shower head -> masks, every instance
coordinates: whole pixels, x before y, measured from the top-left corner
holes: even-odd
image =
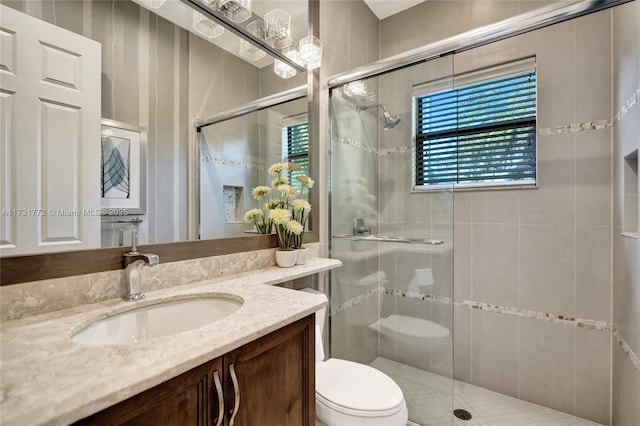
[[[374,104],[376,105],[357,106],[356,109],[358,113],[365,110],[373,108],[382,107],[383,111],[384,122],[383,127],[385,131],[391,129],[401,122],[401,118],[398,116],[391,115],[383,104]]]
[[[401,118],[398,116],[392,116],[386,109],[383,111],[384,121],[384,125],[383,127],[385,131],[391,129],[401,122]]]

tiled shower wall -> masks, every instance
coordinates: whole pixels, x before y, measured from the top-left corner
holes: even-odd
[[[612,9],[454,55],[453,72],[457,73],[532,55],[537,56],[539,116],[538,121],[539,188],[534,189],[456,192],[454,197],[455,299],[498,305],[498,311],[526,311],[539,316],[540,320],[470,308],[466,303],[455,305],[454,375],[457,379],[606,424],[610,424],[612,284],[612,127],[616,108],[611,101],[612,73]],[[386,56],[542,5],[541,2],[428,2],[381,22],[381,53]],[[385,162],[394,162],[399,153],[397,146],[410,146],[410,138],[385,136],[381,138],[380,168],[409,176],[411,168],[385,167]],[[604,331],[549,321],[546,313],[573,319],[600,321]],[[381,82],[382,102],[394,103],[394,93],[408,89],[393,85],[387,92]],[[396,205],[411,205],[421,194],[409,194],[407,186]],[[619,348],[613,355],[626,360],[627,374],[635,370]],[[416,222],[415,209],[408,208],[407,222]],[[396,181],[408,186],[411,177],[399,176]],[[394,197],[381,188],[380,198]],[[618,403],[614,379],[614,406]],[[638,287],[627,286],[627,291],[639,291]],[[636,1],[627,7],[638,7]],[[638,384],[629,382],[628,389]]]
[[[612,374],[613,378],[612,416],[614,425],[640,425],[640,334],[640,242],[638,238],[638,199],[637,194],[638,182],[637,157],[635,161],[635,177],[628,167],[632,160],[625,164],[624,157],[640,149],[640,27],[640,2],[635,1],[613,9],[612,16],[613,33],[612,42],[613,95],[614,189],[613,219],[613,325],[617,333],[612,352],[613,364]],[[634,184],[636,197],[629,196]]]

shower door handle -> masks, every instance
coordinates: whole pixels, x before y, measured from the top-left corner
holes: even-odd
[[[337,239],[346,239],[354,241],[369,241],[378,242],[401,243],[408,244],[431,245],[440,245],[444,244],[444,241],[439,239],[423,238],[407,238],[399,237],[377,236],[352,236],[344,234],[345,235],[335,235],[331,237]]]

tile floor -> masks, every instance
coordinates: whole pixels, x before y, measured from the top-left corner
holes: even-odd
[[[553,426],[557,425],[568,426],[598,426],[598,424],[571,415],[530,403],[456,380],[452,383],[450,379],[380,357],[370,364],[386,373],[395,380],[403,390],[410,414],[409,426],[442,426],[446,425],[465,426],[489,425],[494,426]],[[453,408],[461,408],[472,413],[472,419],[467,421],[459,420],[452,415]],[[454,396],[453,407],[451,399],[452,385]],[[318,421],[316,426],[324,426]]]

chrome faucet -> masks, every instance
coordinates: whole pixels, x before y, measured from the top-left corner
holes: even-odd
[[[125,267],[125,274],[128,294],[125,296],[125,300],[132,301],[142,300],[145,296],[142,293],[142,284],[143,268],[146,263],[151,267],[159,264],[159,257],[157,254],[145,253],[140,253],[137,248],[137,231],[132,229],[132,243],[131,250],[123,254]]]
[[[353,222],[353,226],[352,230],[353,232],[353,236],[358,236],[363,235],[366,233],[371,233],[371,227],[365,227],[364,223],[364,219],[354,219]]]

